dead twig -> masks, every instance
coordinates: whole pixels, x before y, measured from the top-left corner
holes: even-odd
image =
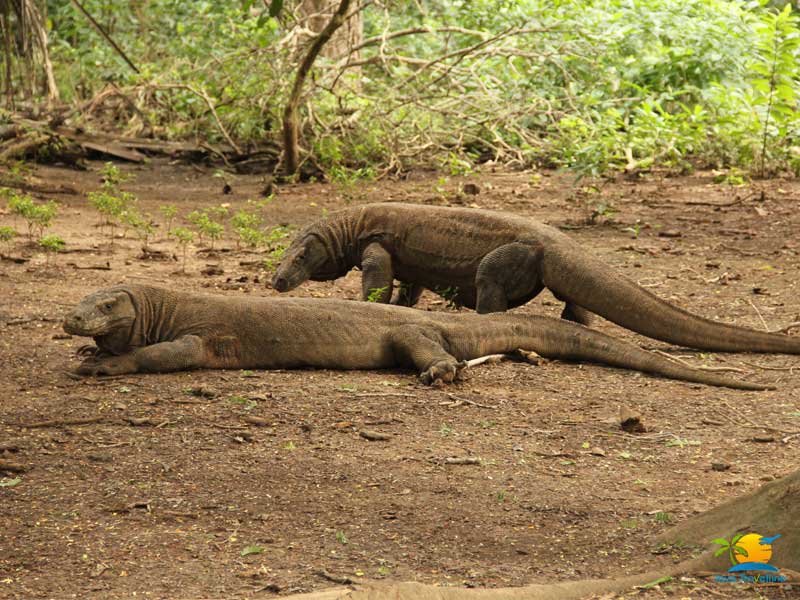
[[[361,580],[357,578],[352,578],[348,576],[344,575],[336,575],[331,573],[324,569],[318,571],[318,575],[325,579],[330,581],[336,583],[343,585],[348,585],[357,584],[361,582]]]
[[[748,301],[751,306],[756,312],[764,327],[765,331],[769,332],[770,330],[760,311],[756,305],[751,301],[753,300],[748,299]]]
[[[20,463],[4,460],[0,460],[0,472],[21,473],[27,472],[30,468]]]
[[[497,406],[482,404],[466,398],[459,397],[449,392],[446,396],[455,402],[449,403],[442,403],[442,405],[453,407],[457,407],[466,404],[486,409],[490,409],[494,410],[498,408]]]
[[[16,425],[19,427],[31,429],[36,428],[59,427],[63,426],[82,425],[101,422],[106,420],[106,416],[96,416],[96,417],[65,419],[61,419],[49,420],[31,423],[20,423]]]

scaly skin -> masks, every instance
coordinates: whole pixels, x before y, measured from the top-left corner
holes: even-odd
[[[63,321],[66,333],[93,337],[98,350],[75,370],[80,375],[111,375],[141,372],[164,372],[198,368],[225,369],[257,369],[311,367],[343,369],[417,368],[424,383],[451,382],[463,366],[463,361],[491,354],[514,352],[522,348],[550,358],[593,361],[692,382],[749,390],[772,389],[768,386],[745,382],[687,367],[575,323],[544,317],[501,314],[487,316],[419,311],[411,308],[330,299],[230,297],[194,294],[141,285],[124,285],[95,292],[83,299]]]
[[[413,305],[423,287],[482,313],[503,311],[530,301],[546,287],[566,305],[561,317],[587,325],[593,312],[623,327],[658,340],[704,350],[800,354],[800,337],[773,334],[711,321],[668,304],[576,246],[575,242],[558,230],[526,218],[500,212],[396,203],[375,203],[340,211],[309,227],[293,241],[273,279],[273,288],[284,293],[309,280],[327,280],[339,278],[355,267],[361,267],[363,299]],[[393,280],[403,283],[400,293],[392,300]]]

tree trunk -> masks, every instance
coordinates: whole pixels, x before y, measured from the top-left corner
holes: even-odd
[[[305,80],[320,52],[333,35],[343,24],[347,15],[351,0],[341,0],[338,7],[322,30],[313,40],[306,54],[297,71],[292,89],[283,114],[283,174],[292,175],[296,173],[300,165],[299,150],[299,116],[298,111]]]
[[[351,15],[333,35],[321,52],[322,56],[335,60],[345,55],[348,51],[361,43],[363,39],[363,23],[360,11]],[[300,24],[316,34],[321,32],[335,11],[337,3],[335,0],[303,0],[299,6]]]
[[[774,554],[769,563],[781,569],[781,574],[796,587],[800,573],[800,470],[792,474],[763,486],[739,499],[734,499],[672,528],[658,537],[660,541],[690,543],[711,548],[699,557],[644,573],[615,579],[589,580],[560,583],[533,585],[517,588],[477,589],[447,588],[415,583],[388,583],[359,585],[354,589],[341,587],[306,594],[287,596],[284,600],[377,600],[388,598],[399,600],[576,600],[590,596],[621,594],[634,587],[653,583],[663,578],[695,573],[725,573],[730,564],[726,553],[716,558],[714,551],[720,547],[711,544],[712,539],[722,537],[728,540],[737,533],[756,533],[769,537],[780,535],[773,543]]]

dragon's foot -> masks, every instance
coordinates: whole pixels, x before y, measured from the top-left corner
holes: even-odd
[[[75,369],[74,373],[81,376],[117,375],[135,372],[136,369],[131,357],[127,356],[117,356],[113,357],[101,358],[91,357],[86,359]]]
[[[461,370],[466,366],[466,361],[459,362],[454,359],[445,359],[434,363],[419,376],[422,382],[428,385],[440,385],[453,382],[458,376]]]

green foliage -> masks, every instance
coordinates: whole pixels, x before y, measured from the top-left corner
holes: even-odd
[[[89,192],[87,196],[90,205],[99,212],[102,218],[101,227],[108,226],[110,243],[114,243],[116,228],[120,226],[126,229],[132,227],[139,236],[144,226],[144,220],[138,213],[135,207],[137,199],[132,193],[120,190],[119,185],[132,179],[133,175],[124,175],[114,163],[106,162],[101,169],[102,186],[100,190]]]
[[[191,230],[184,228],[175,228],[169,233],[174,237],[175,237],[182,249],[182,272],[185,272],[186,261],[187,257],[188,246],[194,239],[194,234]]]
[[[16,230],[14,228],[7,226],[0,226],[0,241],[10,248],[11,243],[16,236],[18,235]]]
[[[128,209],[121,216],[123,223],[133,229],[137,237],[142,243],[144,249],[147,249],[150,238],[155,232],[155,224],[150,214],[142,214],[134,209]]]
[[[320,56],[306,85],[302,129],[311,156],[335,182],[350,185],[386,173],[418,166],[435,166],[454,176],[468,174],[476,164],[490,159],[520,166],[536,164],[571,168],[582,174],[644,170],[661,166],[685,170],[695,164],[765,173],[788,168],[800,173],[797,110],[798,80],[796,64],[800,41],[796,17],[788,7],[778,13],[765,3],[722,0],[593,0],[581,2],[459,0],[425,3],[424,15],[416,2],[367,5],[363,15],[365,43],[357,60],[359,72]],[[216,117],[238,143],[278,139],[282,112],[298,61],[298,36],[291,19],[276,19],[285,12],[282,1],[201,2],[149,1],[146,7],[122,0],[83,0],[88,11],[104,18],[113,36],[140,67],[141,75],[132,72],[69,3],[47,1],[51,22],[51,51],[60,88],[67,101],[87,100],[109,82],[139,87],[127,127],[148,127],[157,137],[223,141]],[[103,170],[104,181],[116,188],[125,180],[113,166]],[[383,33],[424,26],[428,31],[379,40]],[[223,214],[209,213],[212,220],[222,220]],[[217,109],[210,112],[206,96]]]
[[[168,235],[172,228],[172,224],[176,216],[178,211],[177,206],[170,204],[159,206],[159,211],[164,219],[165,221],[165,230]]]
[[[105,162],[100,172],[104,188],[116,191],[121,183],[124,183],[133,179],[135,175],[131,174],[122,174],[118,167],[113,162]]]
[[[44,231],[50,227],[58,211],[58,206],[56,202],[52,201],[38,205],[29,194],[21,195],[15,192],[11,191],[4,194],[8,199],[7,206],[10,212],[16,216],[22,217],[26,222],[28,230],[27,234],[29,242],[33,242],[34,234],[41,238],[44,234]]]
[[[193,211],[187,216],[187,220],[195,227],[198,233],[198,237],[201,241],[204,236],[208,237],[212,250],[214,247],[215,241],[221,238],[225,230],[224,225],[214,220],[211,215],[227,215],[227,207],[217,207],[201,211],[197,210]]]
[[[237,235],[237,250],[242,242],[253,249],[264,244],[265,240],[265,236],[260,229],[263,221],[262,216],[244,209],[241,209],[235,212],[231,220],[231,224]]]
[[[49,265],[51,256],[63,250],[66,244],[64,240],[60,236],[51,234],[46,236],[41,237],[38,241],[38,245],[45,250],[47,264]]]
[[[372,302],[374,303],[379,302],[384,293],[388,290],[388,286],[384,286],[377,288],[371,288],[368,295],[367,300],[368,302]]]

